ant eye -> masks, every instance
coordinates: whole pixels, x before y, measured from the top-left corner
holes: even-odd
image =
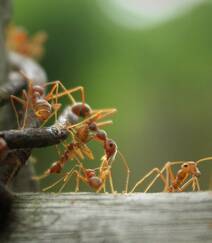
[[[115,144],[111,143],[108,145],[112,148],[114,145]]]

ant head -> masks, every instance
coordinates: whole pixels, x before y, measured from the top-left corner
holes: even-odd
[[[94,177],[96,174],[95,170],[91,169],[86,169],[85,172],[86,177],[89,178]]]
[[[82,103],[77,103],[73,105],[72,108],[72,112],[76,115],[80,117],[84,117],[83,118],[88,116],[90,115],[92,110],[91,111],[91,107],[87,104],[85,103],[86,104]]]
[[[117,147],[116,143],[112,140],[111,139],[107,139],[105,142],[104,147],[107,159],[108,160],[112,159],[112,160],[114,159],[117,152]]]
[[[37,93],[41,96],[45,95],[44,94],[44,88],[39,85],[34,85],[32,88],[33,92],[36,93]]]
[[[185,172],[197,177],[198,177],[202,174],[201,173],[198,168],[195,162],[191,161],[183,163],[181,167]]]

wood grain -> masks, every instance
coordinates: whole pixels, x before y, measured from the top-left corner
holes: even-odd
[[[38,242],[57,242],[61,243],[72,242],[112,242],[118,242],[135,243],[142,242],[146,243],[163,242],[212,242],[212,192],[200,192],[198,193],[172,193],[174,194],[163,193],[120,195],[85,193],[49,194],[38,193],[34,194],[17,194],[14,202],[12,223],[5,234],[1,242],[13,243]]]

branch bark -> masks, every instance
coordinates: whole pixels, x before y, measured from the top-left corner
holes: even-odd
[[[29,128],[18,130],[16,130],[0,131],[0,137],[2,137],[6,142],[9,149],[14,149],[33,148],[37,148],[49,146],[57,144],[64,140],[68,137],[69,133],[65,128],[62,128],[58,126],[52,125],[54,126],[42,128]]]

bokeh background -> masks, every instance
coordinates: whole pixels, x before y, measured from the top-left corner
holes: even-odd
[[[46,46],[46,54],[42,62],[47,72],[49,80],[62,80],[67,87],[81,85],[85,86],[87,102],[94,108],[115,107],[119,110],[114,117],[114,125],[107,128],[108,135],[116,141],[120,150],[125,154],[131,169],[130,187],[142,176],[154,167],[162,167],[166,161],[183,160],[195,160],[212,155],[212,11],[211,1],[183,1],[187,3],[182,6],[174,1],[170,5],[169,1],[143,1],[96,0],[90,1],[78,0],[45,1],[41,0],[15,0],[13,4],[13,22],[26,27],[31,34],[44,29],[49,37]],[[58,156],[52,148],[35,151],[35,155],[38,161],[36,168],[40,175]],[[203,189],[208,189],[211,183],[212,169],[212,160],[200,165],[202,175],[200,180]],[[125,171],[119,159],[114,165],[113,172],[116,190],[123,190]],[[95,149],[97,154],[95,162],[86,162],[88,167],[94,167],[98,164],[103,149],[99,146]],[[42,186],[49,185],[56,177],[42,181]],[[159,182],[153,190],[160,190]],[[73,185],[69,185],[65,190],[70,191]]]

